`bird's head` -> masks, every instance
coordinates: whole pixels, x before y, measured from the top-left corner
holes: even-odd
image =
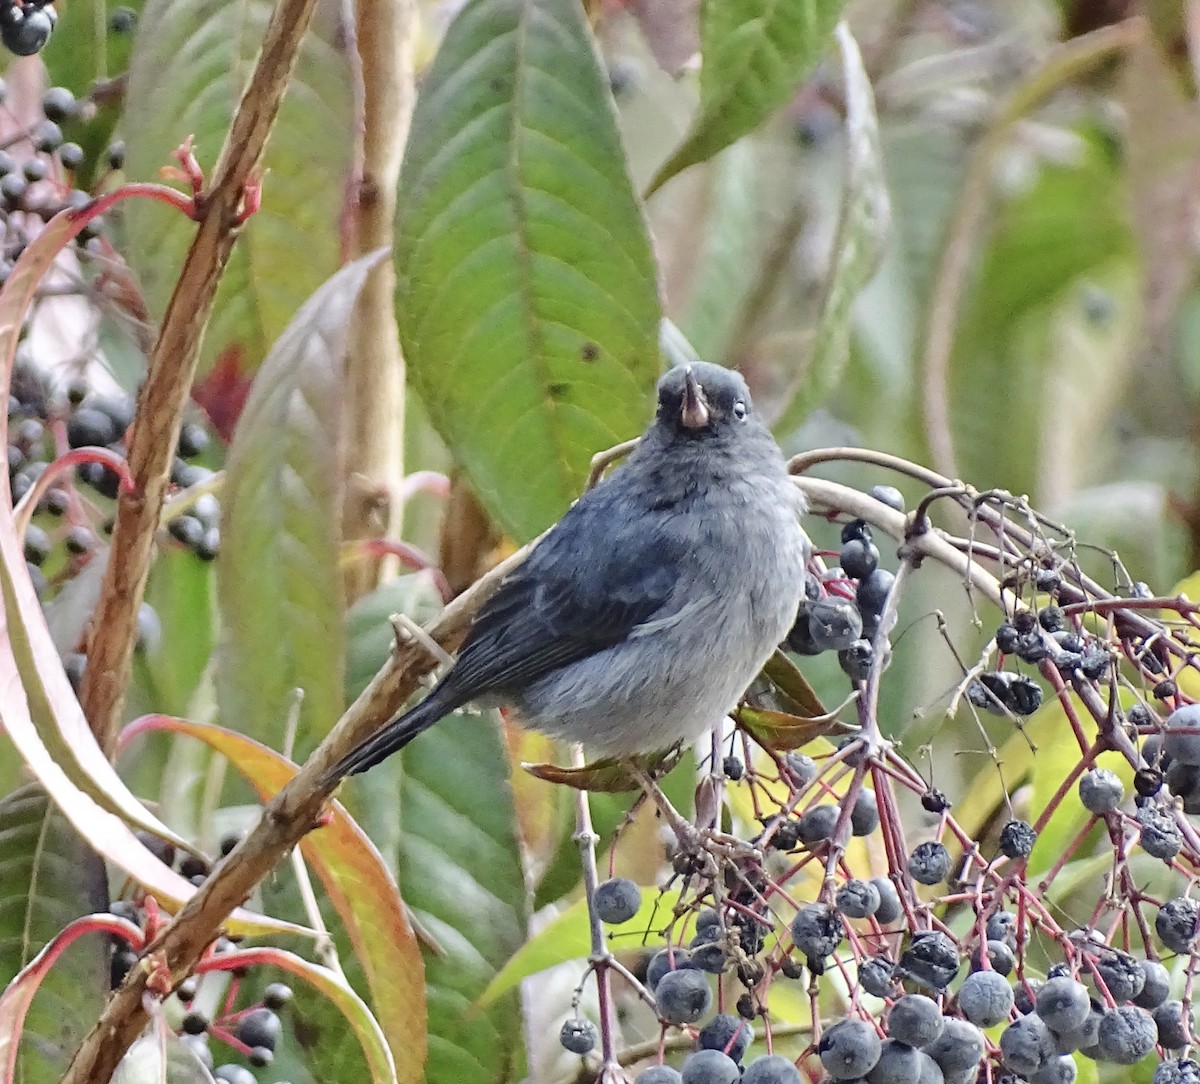
[[[739,373],[703,361],[671,368],[658,383],[658,424],[679,436],[698,438],[726,435],[746,425],[754,413],[748,387]]]

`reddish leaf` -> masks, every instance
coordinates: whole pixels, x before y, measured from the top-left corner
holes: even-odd
[[[372,842],[339,803],[332,802],[330,821],[300,843],[303,855],[324,886],[347,931],[366,975],[376,1013],[396,1060],[400,1081],[418,1083],[422,1078],[425,1054],[426,1016],[423,960],[396,886]],[[281,755],[244,735],[218,727],[165,716],[146,716],[132,723],[122,734],[122,742],[148,730],[164,730],[195,737],[226,757],[244,775],[265,803],[295,776],[299,768]]]
[[[243,349],[237,344],[228,347],[218,355],[210,372],[193,387],[192,397],[205,411],[214,428],[226,444],[230,442],[250,391],[252,379],[245,366]]]
[[[18,1046],[26,1014],[40,985],[51,968],[66,948],[80,936],[86,933],[101,930],[116,932],[139,947],[143,939],[141,931],[129,921],[113,915],[91,915],[79,919],[71,923],[13,978],[0,996],[0,1084],[12,1084],[15,1074]]]
[[[373,1084],[393,1084],[397,1081],[422,1081],[421,1067],[417,1065],[415,1077],[411,1075],[411,1066],[404,1077],[399,1076],[379,1024],[366,1005],[340,975],[281,949],[264,948],[239,951],[210,958],[197,967],[197,971],[231,969],[244,966],[272,966],[281,968],[305,980],[337,1006],[353,1029],[366,1057]]]

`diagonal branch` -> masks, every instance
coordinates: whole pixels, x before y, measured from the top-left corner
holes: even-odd
[[[97,740],[107,752],[113,748],[131,669],[137,618],[152,557],[154,537],[167,489],[182,416],[191,389],[200,348],[218,286],[247,209],[253,206],[246,189],[257,184],[262,154],[317,0],[279,0],[272,14],[257,63],[238,106],[209,188],[196,197],[198,227],[170,300],[139,396],[128,458],[136,488],[119,499],[110,558],[93,622],[82,694],[83,706]]]
[[[243,903],[304,835],[319,825],[323,807],[337,786],[324,782],[328,770],[365,737],[391,718],[396,708],[416,689],[419,677],[439,663],[417,644],[398,649],[349,709],[299,773],[267,806],[257,824],[148,948],[138,966],[132,969],[77,1053],[62,1084],[103,1084],[109,1080],[119,1060],[150,1020],[145,1000],[153,995],[147,988],[153,973],[157,989],[169,970],[171,987],[188,976],[208,945],[218,936],[222,922],[233,909]],[[444,649],[456,648],[476,612],[504,576],[526,556],[528,546],[511,556],[448,606],[429,632]]]

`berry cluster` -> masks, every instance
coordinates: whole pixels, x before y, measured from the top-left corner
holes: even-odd
[[[94,104],[88,99],[78,100],[66,86],[52,86],[41,99],[41,117],[6,141],[0,152],[0,223],[3,227],[3,241],[0,247],[0,282],[5,281],[18,257],[45,222],[66,208],[79,209],[90,203],[93,194],[76,185],[93,172],[81,143],[66,138],[63,127],[81,133],[97,114]],[[74,239],[75,251],[82,256],[111,256],[111,248],[104,242],[105,222],[100,216],[87,223]],[[104,166],[113,172],[124,168],[124,143],[116,140],[104,152]],[[4,104],[8,89],[0,79],[0,107]]]
[[[875,642],[895,575],[880,566],[880,556],[867,523],[857,519],[850,522],[842,529],[839,567],[807,573],[805,592],[795,625],[786,642],[789,649],[801,655],[812,656],[836,650],[842,670],[854,681],[864,681],[874,661]],[[897,510],[903,510],[903,497],[893,486],[876,486],[870,493],[876,500]]]
[[[40,599],[47,605],[103,550],[103,536],[111,530],[112,503],[121,484],[117,468],[126,455],[125,437],[133,419],[134,402],[127,394],[97,394],[81,382],[74,382],[62,392],[54,391],[38,368],[26,361],[15,368],[8,404],[8,469],[13,504],[27,497],[35,503],[23,539],[27,568]],[[171,518],[165,537],[193,552],[200,560],[211,561],[218,553],[220,506],[213,494],[201,492],[183,513]],[[181,431],[171,482],[181,491],[204,483],[213,472],[191,461],[204,453],[210,441],[206,427],[198,422],[188,422]],[[143,645],[154,641],[158,626],[156,614],[145,606],[138,622]],[[69,676],[77,689],[87,658],[74,651],[63,659]],[[74,469],[64,469],[74,460]]]
[[[257,1078],[245,1065],[232,1061],[217,1066],[211,1045],[214,1039],[251,1066],[263,1069],[271,1064],[284,1032],[281,1014],[293,998],[290,986],[274,981],[265,987],[260,1000],[241,1008],[236,1007],[241,985],[249,970],[237,966],[218,969],[232,976],[219,1012],[206,1012],[198,1008],[205,975],[193,974],[178,985],[174,992],[179,1005],[180,1016],[176,1031],[180,1040],[216,1079],[227,1084],[256,1084]],[[122,937],[113,936],[112,940],[111,983],[115,990],[139,957]],[[146,902],[120,899],[111,903],[110,912],[139,926],[147,926],[155,921],[155,911]],[[239,951],[235,942],[221,937],[209,951],[212,958],[231,958]]]
[[[787,646],[803,656],[836,650],[853,687],[857,733],[806,753],[755,748],[750,732],[734,733],[716,777],[740,792],[734,808],[753,811],[762,827],[744,840],[723,836],[679,844],[666,886],[678,892],[666,924],[634,932],[651,945],[636,973],[626,976],[657,1015],[665,1051],[691,1046],[678,1069],[658,1057],[636,1077],[638,1084],[779,1084],[807,1079],[893,1084],[1072,1084],[1082,1058],[1123,1067],[1154,1058],[1153,1084],[1200,1084],[1190,995],[1199,953],[1200,903],[1183,890],[1200,876],[1200,833],[1190,818],[1200,812],[1200,706],[1186,695],[1200,666],[1200,608],[1184,598],[1157,598],[1127,578],[1118,592],[1107,592],[1078,568],[1069,539],[1007,493],[983,498],[964,490],[964,507],[977,521],[957,549],[1001,566],[989,584],[1006,613],[975,667],[965,665],[952,705],[980,717],[995,715],[1022,729],[1037,711],[1058,712],[1079,748],[1074,765],[1044,808],[1026,810],[1012,800],[990,831],[976,838],[955,818],[953,803],[879,733],[877,676],[893,649],[887,640],[903,584],[884,569],[868,523],[857,516],[843,522],[837,568],[825,570],[818,554],[810,564],[807,597]],[[799,982],[813,1009],[811,1029],[795,1059],[783,1056],[767,1002],[774,982]],[[1045,896],[1066,864],[1109,850],[1105,884],[1068,917]],[[620,877],[599,885],[590,904],[599,921],[628,930],[642,900],[637,885]],[[1082,827],[1061,853],[1042,857],[1037,881],[1028,877],[1040,834],[1061,809]],[[564,1047],[585,1054],[599,1041],[593,1024],[573,1018],[562,1029]],[[900,495],[880,486],[869,495],[891,511],[878,519],[894,525]],[[929,529],[921,507],[907,519],[911,539]],[[1158,896],[1146,886],[1163,884],[1163,871],[1185,882]]]

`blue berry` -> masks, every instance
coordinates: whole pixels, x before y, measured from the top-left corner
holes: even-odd
[[[838,889],[835,902],[838,910],[847,917],[853,919],[865,919],[874,914],[879,907],[880,899],[878,888],[872,882],[852,879]]]
[[[801,842],[808,846],[814,846],[830,839],[840,815],[840,808],[832,804],[818,804],[805,811],[798,820],[798,835]]]
[[[1101,815],[1113,812],[1118,809],[1124,797],[1124,788],[1120,778],[1115,772],[1102,768],[1092,768],[1081,777],[1078,786],[1081,802],[1088,811],[1096,815]]]
[[[739,1017],[724,1013],[719,1013],[698,1033],[697,1040],[698,1048],[718,1050],[726,1054],[736,1062],[740,1063],[754,1036],[753,1025]]]
[[[670,1066],[662,1065],[655,1065],[644,1070],[636,1077],[635,1084],[682,1084],[682,1078],[679,1072]]]
[[[663,977],[670,971],[685,969],[695,969],[695,965],[692,961],[690,951],[681,947],[673,947],[660,950],[650,960],[647,966],[646,983],[651,990],[655,989]]]
[[[910,994],[897,999],[888,1013],[886,1025],[889,1037],[912,1047],[923,1048],[935,1042],[944,1029],[945,1021],[940,1008],[932,999],[920,994]]]
[[[1155,1008],[1152,1015],[1157,1031],[1158,1044],[1167,1050],[1181,1050],[1189,1044],[1188,1029],[1185,1025],[1182,1001],[1170,1000]]]
[[[1020,1018],[1008,1026],[1001,1034],[999,1043],[1002,1057],[1006,1066],[1018,1075],[1028,1078],[1040,1070],[1056,1053],[1053,1037],[1044,1019],[1037,1014],[1031,1014]]]
[[[898,920],[903,914],[903,909],[898,892],[893,882],[888,878],[872,878],[871,882],[879,892],[880,902],[874,916],[879,923],[885,926]]]
[[[801,1084],[802,1078],[795,1065],[787,1059],[779,1055],[764,1055],[754,1060],[747,1068],[741,1079],[741,1084]]]
[[[1069,1032],[1080,1027],[1086,1020],[1091,1007],[1087,990],[1082,983],[1068,977],[1049,978],[1036,993],[1036,1012],[1048,1026],[1058,1033]]]
[[[995,971],[976,971],[965,979],[958,993],[957,1000],[959,1009],[968,1020],[982,1028],[992,1027],[1008,1018],[1014,1005],[1014,995],[1012,987],[1006,979]]]
[[[978,1027],[968,1021],[954,1017],[947,1017],[941,1036],[926,1049],[929,1054],[947,1076],[956,1076],[978,1069],[985,1053],[984,1036]]]
[[[703,1049],[690,1055],[684,1062],[682,1073],[682,1084],[737,1084],[740,1077],[740,1070],[737,1064],[725,1054],[717,1050]]]
[[[851,1017],[834,1024],[823,1033],[817,1047],[819,1058],[827,1073],[835,1080],[853,1080],[865,1076],[878,1063],[882,1049],[882,1044],[874,1028],[864,1021]]]
[[[811,959],[821,960],[835,951],[845,935],[845,928],[840,916],[827,904],[815,903],[801,907],[791,924],[791,933],[796,947]]]
[[[1144,983],[1142,989],[1133,999],[1134,1004],[1147,1009],[1155,1009],[1169,998],[1171,983],[1170,973],[1164,965],[1155,960],[1144,960],[1140,962],[1144,977]]]
[[[712,997],[708,979],[704,973],[693,969],[669,971],[653,989],[660,1016],[669,1023],[679,1025],[694,1023],[707,1013],[712,1001]]]
[[[1158,1039],[1158,1030],[1149,1012],[1134,1006],[1122,1006],[1104,1011],[1099,1027],[1097,1047],[1100,1056],[1103,1060],[1123,1065],[1135,1064],[1152,1051]]]
[[[857,836],[867,836],[874,832],[879,825],[879,816],[877,800],[874,791],[868,788],[863,788],[858,795],[852,808],[851,817],[852,835]]]
[[[1073,1084],[1077,1076],[1078,1070],[1074,1059],[1068,1055],[1059,1055],[1049,1059],[1043,1067],[1031,1077],[1030,1084]]]
[[[951,866],[951,857],[949,851],[943,844],[936,842],[925,842],[917,846],[909,857],[907,863],[908,873],[919,883],[929,886],[935,885],[945,880]]]
[[[598,1038],[598,1033],[594,1024],[589,1020],[578,1018],[572,1018],[565,1021],[560,1030],[560,1042],[563,1047],[570,1052],[581,1055],[586,1054],[595,1048]]]
[[[1193,900],[1185,897],[1177,897],[1162,905],[1155,918],[1155,930],[1165,946],[1179,953],[1188,953],[1197,931],[1197,921],[1200,916],[1200,904]]]
[[[882,1044],[880,1057],[875,1066],[866,1076],[867,1084],[919,1084],[922,1063],[918,1051],[912,1047],[895,1039],[890,1038]]]
[[[925,931],[914,934],[909,948],[901,955],[900,966],[912,978],[929,987],[939,990],[943,989],[953,980],[959,969],[961,962],[956,944],[950,937],[939,931]]]
[[[1120,1002],[1132,1000],[1143,990],[1146,976],[1139,961],[1122,953],[1115,952],[1095,961],[1094,966],[1096,973],[1115,1001]]]
[[[617,925],[628,921],[636,915],[641,905],[641,890],[633,881],[626,878],[614,878],[598,885],[593,896],[593,905],[600,920],[608,925]]]
[[[1163,751],[1175,760],[1185,764],[1200,765],[1200,704],[1188,704],[1172,712],[1166,720],[1166,731],[1163,742]],[[1183,733],[1179,731],[1195,729],[1197,733]]]

